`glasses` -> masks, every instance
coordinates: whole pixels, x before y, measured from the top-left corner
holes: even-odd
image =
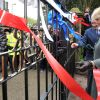
[[[100,18],[96,18],[95,20],[97,21],[100,20]]]

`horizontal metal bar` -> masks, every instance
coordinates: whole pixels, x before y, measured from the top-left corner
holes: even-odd
[[[34,67],[34,65],[38,62],[39,62],[43,59],[45,59],[43,58],[41,59],[39,59],[39,60],[32,63],[28,66],[21,69],[22,70],[16,73],[17,74],[12,74],[12,76],[8,76],[5,80],[0,81],[0,86],[3,82],[7,81],[12,78],[24,71],[33,67]]]

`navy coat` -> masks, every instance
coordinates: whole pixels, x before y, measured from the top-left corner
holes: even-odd
[[[94,46],[97,42],[99,39],[100,35],[98,35],[97,30],[92,27],[88,29],[84,32],[86,33],[84,35],[81,40],[81,41],[78,42],[78,45],[86,48],[86,55],[85,60],[93,60],[93,56],[94,52],[93,54],[94,50]]]

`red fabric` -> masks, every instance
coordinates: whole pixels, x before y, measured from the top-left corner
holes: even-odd
[[[100,100],[100,70],[98,69],[94,69],[93,72],[96,84],[98,96],[97,95],[97,100]]]
[[[57,61],[46,48],[43,44],[41,40],[38,38],[36,36],[33,32],[31,32],[34,37],[36,40],[39,46],[42,50],[45,55],[45,57],[46,57],[48,62],[51,66],[54,71],[57,75],[58,77],[66,87],[67,88],[76,95],[83,99],[84,100],[93,100],[92,97],[89,96],[81,86],[80,88],[80,86],[69,74]]]
[[[27,32],[29,32],[29,30],[26,26],[26,24],[25,26],[26,20],[23,18],[21,18],[17,16],[11,14],[7,12],[6,11],[3,17],[3,18],[0,23],[7,26],[19,29],[19,30],[23,30]],[[4,11],[2,10],[0,10],[0,17],[1,17]]]
[[[27,24],[27,20],[24,18],[20,17],[20,19],[25,23],[23,24]]]
[[[0,18],[1,16],[3,11],[0,9]]]
[[[85,23],[83,18],[79,18],[78,16],[74,16],[74,18],[77,20],[73,23],[75,24],[79,23],[86,26],[91,26],[89,24]]]
[[[45,55],[46,58],[48,62],[51,66],[54,71],[57,75],[58,77],[66,87],[67,88],[76,95],[83,99],[84,100],[93,100],[92,97],[90,97],[80,85],[72,78],[69,74],[58,62],[51,54],[46,48],[40,39],[26,26],[20,18],[11,14],[7,13],[6,13],[1,22],[1,24],[3,24],[7,26],[13,27],[18,29],[21,30],[25,31],[30,32],[35,39]]]

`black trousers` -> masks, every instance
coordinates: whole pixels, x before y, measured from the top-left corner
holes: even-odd
[[[9,55],[8,58],[8,60],[11,72],[12,74],[14,71],[13,64],[12,63],[13,55]]]
[[[41,60],[40,63],[40,68],[41,70],[45,70],[45,69],[47,65],[47,63],[46,58],[45,58]]]
[[[86,90],[89,95],[91,94],[92,83],[93,79],[93,70],[88,70],[87,81],[87,86]]]

